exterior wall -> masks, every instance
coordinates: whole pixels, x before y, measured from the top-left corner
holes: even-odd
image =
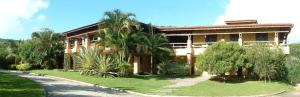
[[[256,41],[256,37],[255,33],[244,33],[246,34],[242,34],[242,40],[245,41]]]
[[[196,43],[200,43],[205,42],[205,35],[193,35],[193,42]],[[223,39],[226,41],[230,41],[230,35],[228,34],[218,34],[217,37],[217,41],[219,41]]]
[[[205,42],[205,36],[203,35],[193,35],[193,42],[196,43]]]
[[[221,34],[217,35],[217,41],[225,40],[226,41],[230,41],[230,35],[228,34]]]
[[[268,33],[268,41],[274,41],[275,35],[275,33]]]

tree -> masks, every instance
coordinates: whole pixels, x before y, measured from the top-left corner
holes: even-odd
[[[54,33],[54,31],[50,29],[46,28],[42,29],[41,30],[41,31],[34,32],[32,35],[32,39],[36,39],[39,43],[39,50],[42,55],[42,60],[41,64],[43,68],[50,68],[48,69],[54,68],[58,68],[58,64],[63,62],[62,59],[63,59],[64,51],[64,45],[63,36],[59,33]]]
[[[40,49],[38,40],[34,39],[30,40],[26,40],[21,43],[19,47],[19,54],[21,58],[21,63],[26,62],[24,63],[28,63],[34,68],[39,68],[42,61],[42,55],[39,50]]]
[[[224,76],[226,72],[228,72],[233,69],[235,72],[242,63],[238,63],[240,62],[238,61],[241,56],[242,52],[243,54],[243,49],[236,43],[230,43],[222,41],[220,42],[218,42],[208,47],[203,53],[203,54],[198,55],[196,61],[196,65],[198,69],[198,70],[207,71],[211,74],[215,74],[220,76]]]
[[[169,56],[172,51],[172,49],[168,43],[169,43],[169,42],[165,34],[161,33],[156,33],[155,34],[154,29],[151,24],[148,24],[148,29],[150,33],[147,38],[147,43],[145,47],[146,48],[148,52],[146,53],[150,54],[151,73],[155,73],[153,72],[154,64],[155,63],[157,63],[168,60]]]
[[[22,59],[32,65],[38,65],[38,67],[40,66],[43,68],[51,69],[54,68],[58,68],[59,66],[59,64],[63,63],[64,49],[64,45],[63,36],[59,33],[54,33],[51,29],[45,28],[40,31],[39,31],[32,33],[32,39],[24,41],[21,45],[19,49],[20,50]]]
[[[284,63],[285,57],[281,49],[274,47],[273,49],[269,49],[271,48],[267,46],[262,44],[257,44],[246,48],[246,58],[248,61],[250,65],[251,63],[253,67],[253,71],[259,78],[260,79],[265,81],[273,79],[285,78],[287,74],[287,71]]]
[[[100,30],[100,33],[101,41],[97,42],[98,46],[104,47],[108,47],[115,50],[115,51],[110,53],[114,53],[114,62],[117,66],[120,75],[126,75],[130,72],[128,72],[129,64],[132,59],[133,56],[138,55],[142,52],[143,45],[145,44],[146,38],[145,34],[141,31],[139,23],[134,19],[135,15],[131,13],[124,13],[119,10],[115,10],[113,11],[105,12],[104,17],[105,18],[101,20],[99,24],[105,25],[105,28]]]

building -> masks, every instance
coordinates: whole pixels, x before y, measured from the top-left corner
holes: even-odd
[[[289,47],[287,41],[287,37],[291,30],[294,24],[284,23],[260,24],[255,20],[235,20],[233,21],[225,21],[226,25],[199,26],[188,26],[184,27],[166,26],[157,27],[158,33],[166,33],[169,39],[171,45],[174,49],[174,53],[173,55],[183,60],[186,60],[191,67],[191,73],[194,74],[194,70],[195,56],[203,52],[205,48],[214,43],[218,41],[223,40],[227,42],[236,42],[240,44],[238,45],[245,46],[250,45],[254,43],[263,43],[267,44],[271,47],[277,46],[283,49],[284,54],[289,54]],[[97,23],[85,26],[65,32],[64,31],[64,35],[66,40],[66,53],[71,53],[79,51],[79,47],[81,46],[89,47],[93,45],[93,43],[99,39],[98,37],[93,37],[99,28]],[[143,72],[149,70],[148,66],[149,63],[145,62],[147,59],[141,57],[139,58],[134,58],[134,73]]]

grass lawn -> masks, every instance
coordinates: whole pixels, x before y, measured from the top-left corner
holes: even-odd
[[[76,80],[89,83],[96,84],[109,87],[119,88],[121,89],[134,91],[144,93],[150,93],[159,89],[163,87],[164,86],[168,85],[171,83],[167,80],[165,80],[165,78],[157,76],[136,76],[125,78],[105,78],[89,76],[82,76],[78,73],[80,72],[66,72],[55,70],[33,70],[29,72],[40,74],[44,74],[54,76],[61,77],[69,79]]]
[[[1,73],[0,71],[0,97],[45,97],[44,93],[44,89],[37,83],[31,80],[14,75],[7,74],[5,73]]]
[[[164,92],[160,93],[164,87],[172,83],[164,77],[156,76],[136,76],[125,78],[105,78],[89,76],[82,76],[77,72],[66,72],[55,70],[32,70],[31,72],[39,74],[43,74],[71,79],[85,82],[95,84],[111,87],[134,91],[142,93],[159,94],[165,95],[165,94],[169,95],[188,96],[247,96],[265,94],[280,92],[284,90],[289,91],[293,90],[293,86],[284,83],[276,82],[270,82],[266,83],[262,81],[245,81],[239,82],[223,83],[221,82],[208,80],[189,87],[180,87],[175,89],[171,92],[164,93]]]
[[[182,87],[175,90],[171,93],[168,95],[177,95],[182,96],[180,95],[191,96],[245,96],[256,95],[273,93],[280,92],[284,90],[286,91],[290,91],[293,90],[293,86],[284,83],[276,82],[272,82],[266,83],[262,81],[247,81],[239,83],[223,83],[209,80],[209,81],[202,82],[197,84],[190,87]]]

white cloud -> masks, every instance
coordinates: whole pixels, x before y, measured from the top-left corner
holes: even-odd
[[[300,15],[299,11],[300,7],[299,4],[299,0],[230,0],[228,5],[226,6],[224,14],[219,16],[216,21],[215,24],[224,24],[225,19],[226,20],[230,20],[249,19],[257,19],[259,23],[293,23],[294,27],[288,37],[288,41],[291,43],[298,42],[300,42],[300,31]]]
[[[39,16],[38,14],[37,20],[42,21],[46,19],[46,16],[44,14],[40,14]]]
[[[22,19],[29,20],[30,20],[32,16],[38,12],[39,10],[48,8],[48,2],[47,2],[43,0],[0,0],[0,37],[2,38],[6,38],[5,36],[11,35],[23,32],[23,30]]]

